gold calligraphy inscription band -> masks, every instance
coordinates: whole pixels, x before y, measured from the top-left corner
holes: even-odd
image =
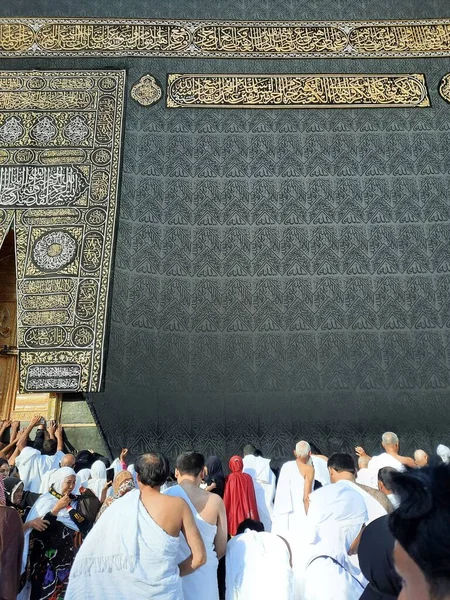
[[[209,21],[108,19],[2,18],[0,22],[0,57],[27,56],[126,56],[249,57],[271,58],[328,57],[332,58],[415,57],[450,56],[450,19],[355,21]]]
[[[356,74],[277,75],[223,74],[207,75],[203,74],[168,74],[167,108],[303,108],[424,107],[431,106],[423,74],[368,75]]]
[[[124,101],[125,71],[0,71],[0,245],[13,220],[16,240],[19,370],[20,392],[67,391],[99,391],[101,386],[107,310],[116,214]]]

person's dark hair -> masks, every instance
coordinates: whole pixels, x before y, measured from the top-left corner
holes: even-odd
[[[0,467],[2,467],[4,465],[8,465],[9,468],[9,464],[8,460],[2,457],[0,457]]]
[[[328,468],[332,468],[338,472],[348,472],[356,475],[356,467],[355,462],[353,458],[350,454],[346,453],[333,453],[329,458],[327,464]]]
[[[181,454],[177,457],[176,463],[176,467],[180,473],[197,477],[205,466],[205,460],[203,455],[197,452],[194,451],[190,452],[185,452]]]
[[[81,469],[90,469],[94,461],[93,454],[88,450],[82,450],[76,454],[74,470],[77,474]]]
[[[256,448],[255,447],[253,444],[248,444],[244,446],[243,451],[244,456],[249,455],[255,455]]]
[[[93,462],[98,461],[100,461],[104,463],[107,470],[110,467],[111,463],[110,459],[104,456],[97,453],[94,453],[93,456]]]
[[[434,466],[427,466],[420,469],[412,469],[405,472],[397,472],[392,475],[392,488],[394,492],[400,499],[400,506],[390,515],[389,525],[393,535],[407,553],[422,571],[428,583],[432,597],[438,600],[448,597],[450,593],[450,479],[450,465],[441,464]]]
[[[150,452],[139,456],[134,464],[135,470],[139,477],[139,481],[144,485],[154,488],[163,485],[166,481],[170,472],[169,463],[165,456],[158,452]]]
[[[384,485],[387,490],[391,491],[392,489],[392,475],[398,471],[392,467],[387,466],[380,469],[379,468],[378,475],[378,480]]]
[[[52,439],[48,439],[43,441],[41,452],[42,455],[46,455],[50,456],[55,454],[57,449],[57,444],[56,440]]]
[[[240,523],[237,529],[236,535],[238,535],[244,533],[246,529],[248,529],[259,532],[263,532],[265,531],[263,523],[259,521],[251,519],[246,519]]]

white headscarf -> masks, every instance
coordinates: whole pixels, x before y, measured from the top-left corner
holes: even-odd
[[[101,461],[99,460],[94,462],[91,468],[91,478],[89,479],[87,487],[101,500],[102,491],[107,482],[106,465]]]
[[[91,475],[91,470],[87,468],[83,469],[81,469],[77,474],[80,480],[80,487],[87,488],[88,486],[88,480],[90,479]]]
[[[39,451],[31,447],[25,447],[17,457],[15,463],[19,471],[19,475],[24,484],[24,491],[30,491],[38,493],[41,485],[41,477],[38,460],[37,459],[42,455]]]
[[[436,451],[438,456],[441,458],[444,463],[450,463],[450,448],[442,444],[439,444]]]
[[[47,492],[39,497],[27,516],[26,523],[36,518],[43,517],[52,510],[59,499],[49,492]],[[69,476],[76,476],[75,471],[71,468],[67,467],[63,467],[54,472],[50,477],[49,484],[58,494],[62,494],[62,490],[64,482]],[[79,531],[78,526],[71,520],[67,507],[58,512],[56,518],[67,527],[75,531]],[[26,566],[29,546],[29,537],[32,530],[30,528],[25,534],[24,548],[22,566],[22,573]]]

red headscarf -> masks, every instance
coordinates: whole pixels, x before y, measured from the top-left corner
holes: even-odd
[[[259,520],[254,487],[252,477],[242,472],[243,468],[243,462],[241,457],[237,456],[233,456],[229,462],[229,467],[231,474],[227,476],[225,485],[224,502],[227,514],[228,532],[232,536],[236,535],[237,529],[240,523],[246,519]]]

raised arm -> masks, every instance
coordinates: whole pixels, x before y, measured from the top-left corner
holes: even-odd
[[[3,436],[3,435],[7,428],[11,426],[11,422],[10,420],[6,420],[4,421],[0,421],[0,441]]]
[[[226,552],[227,540],[227,520],[225,507],[222,499],[218,496],[213,496],[217,501],[219,506],[217,524],[217,532],[214,541],[215,550],[217,555],[217,558],[220,559],[224,556]]]
[[[51,420],[49,424],[48,425],[47,429],[50,439],[52,439],[56,440],[56,434],[57,424],[55,420]]]
[[[192,512],[187,504],[183,500],[182,513],[182,532],[191,551],[191,555],[179,564],[180,576],[188,575],[205,564],[207,559],[205,546],[195,522]]]
[[[12,452],[16,446],[18,439],[18,435],[16,434],[11,440],[9,444],[5,446],[1,451],[0,449],[0,457],[7,459],[9,458]]]
[[[64,449],[63,433],[63,429],[61,424],[60,423],[56,429],[55,434],[57,442],[57,452],[62,452]]]
[[[397,455],[396,458],[398,458],[399,462],[400,462],[405,466],[413,468],[416,468],[417,464],[416,466],[415,462],[412,458],[408,457],[402,457],[404,456]]]
[[[368,455],[363,447],[359,446],[357,446],[356,448],[355,446],[355,451],[358,457],[367,457],[370,461],[371,457],[371,456]]]
[[[25,448],[27,444],[28,438],[30,434],[34,427],[38,424],[41,419],[41,415],[35,415],[31,420],[28,425],[20,436],[17,445],[19,452]]]

